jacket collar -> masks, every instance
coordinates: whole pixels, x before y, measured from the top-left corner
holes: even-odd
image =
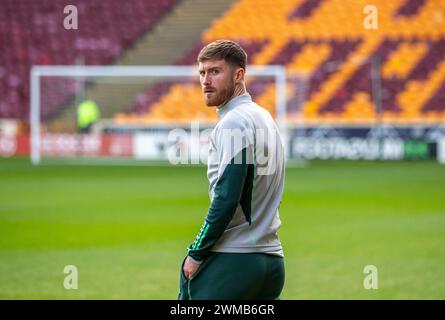
[[[220,118],[224,117],[228,112],[241,104],[252,102],[252,99],[249,93],[244,93],[244,94],[237,96],[233,98],[228,102],[224,105],[222,105],[218,106],[216,110]]]

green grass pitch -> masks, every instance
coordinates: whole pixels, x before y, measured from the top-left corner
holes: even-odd
[[[176,299],[178,291],[179,265],[200,227],[209,204],[205,167],[101,166],[31,166],[28,159],[2,159],[0,165],[0,299]],[[328,161],[309,163],[308,167],[287,169],[284,195],[280,215],[283,222],[279,232],[286,256],[286,280],[281,299],[445,299],[445,167],[431,161],[409,162],[366,162]],[[363,285],[365,275],[362,271],[366,265],[375,265],[378,270],[378,290],[366,290]],[[66,290],[63,285],[65,265],[76,265],[78,272],[78,290]]]

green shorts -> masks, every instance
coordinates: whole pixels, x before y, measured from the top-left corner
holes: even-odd
[[[279,299],[284,283],[285,278],[284,259],[276,255],[260,253],[220,253],[212,252],[201,265],[197,272],[191,279],[187,279],[184,274],[182,268],[184,261],[181,265],[180,274],[180,286],[178,300],[227,300],[232,299],[237,300],[248,299],[252,300],[261,299]]]

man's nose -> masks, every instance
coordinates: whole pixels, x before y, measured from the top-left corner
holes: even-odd
[[[202,83],[203,85],[207,85],[211,84],[210,77],[209,78],[208,74],[207,74],[203,76],[202,79]]]

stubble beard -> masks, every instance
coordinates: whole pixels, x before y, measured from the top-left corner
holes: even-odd
[[[233,80],[232,82],[225,87],[213,93],[215,96],[211,99],[209,99],[205,98],[206,105],[209,107],[218,106],[226,104],[233,96],[235,91],[235,84]]]

